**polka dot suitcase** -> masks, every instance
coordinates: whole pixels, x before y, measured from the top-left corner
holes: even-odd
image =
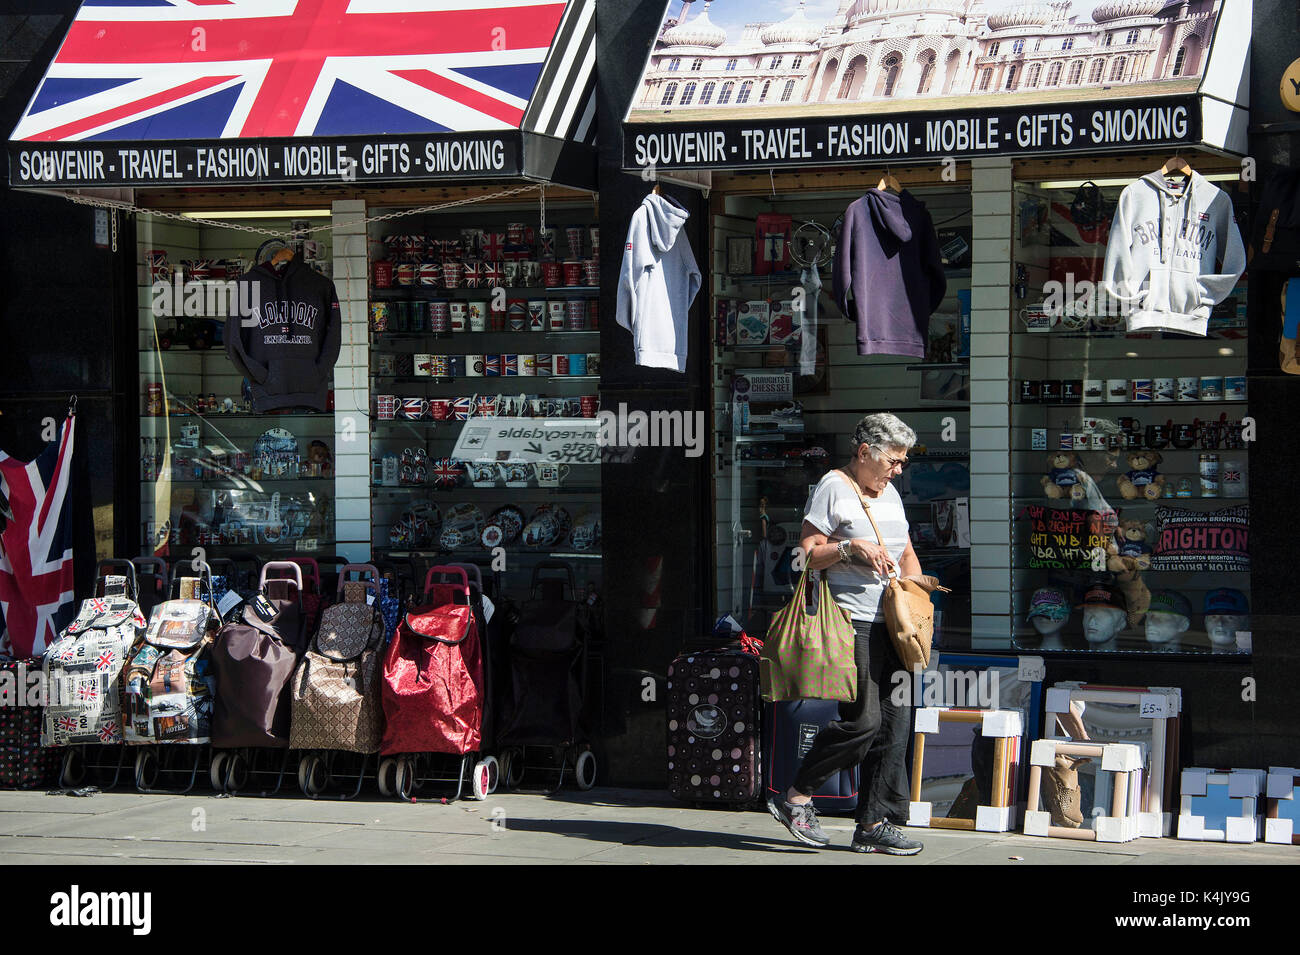
[[[683,801],[743,804],[756,801],[761,793],[759,659],[754,655],[733,651],[706,651],[680,655],[669,666],[667,693],[667,768],[670,793]]]

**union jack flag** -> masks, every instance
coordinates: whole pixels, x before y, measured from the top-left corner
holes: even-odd
[[[78,685],[77,694],[79,700],[83,702],[90,702],[98,699],[99,695],[99,690],[97,682],[92,681],[90,682],[83,682]]]
[[[453,459],[443,457],[434,463],[433,473],[435,485],[443,490],[456,487],[465,471],[463,464]]]
[[[97,598],[92,598],[88,600],[87,604],[92,613],[98,616],[108,611],[109,605],[107,601]]]
[[[486,259],[495,260],[503,259],[506,241],[506,234],[502,232],[489,232],[484,234],[483,241],[483,254]]]
[[[63,716],[56,719],[55,723],[57,728],[64,731],[71,732],[76,730],[78,723],[77,718],[72,716]]]
[[[115,656],[111,650],[107,650],[101,652],[98,656],[95,664],[98,671],[106,671],[115,663]]]
[[[75,658],[76,654],[76,647],[75,642],[69,641],[65,646],[61,648],[57,658],[62,662],[69,662]]]
[[[464,0],[453,5],[441,0],[128,0],[95,0],[83,4],[44,80],[11,138],[30,141],[193,139],[380,134],[519,128],[566,5],[555,0]]]
[[[483,286],[491,288],[501,287],[503,283],[503,264],[499,261],[491,261],[483,263]]]
[[[107,720],[101,724],[97,732],[98,737],[105,743],[115,742],[119,738],[119,728],[115,721],[111,720]]]
[[[12,516],[0,531],[0,611],[5,628],[0,637],[0,649],[20,658],[43,654],[74,615],[73,594],[72,510],[69,489],[74,442],[75,418],[71,413],[61,426],[59,436],[31,462],[20,461],[0,450],[0,495],[7,499]]]

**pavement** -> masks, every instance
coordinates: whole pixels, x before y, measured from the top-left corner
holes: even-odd
[[[916,857],[897,858],[851,853],[852,820],[840,817],[822,817],[834,845],[821,851],[799,845],[765,812],[689,807],[658,791],[599,788],[586,793],[565,791],[552,795],[501,792],[483,801],[401,803],[365,795],[349,801],[306,799],[299,795],[266,798],[104,792],[82,797],[38,792],[0,792],[0,865],[241,864],[488,864],[541,863],[642,865],[646,864],[939,865],[1147,865],[1294,864],[1300,860],[1300,847],[1258,843],[1249,845],[1146,839],[1120,844],[945,830],[906,830],[926,844]]]

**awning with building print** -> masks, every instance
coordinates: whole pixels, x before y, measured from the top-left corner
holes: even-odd
[[[594,180],[594,0],[167,0],[84,0],[54,60],[9,139],[10,183],[17,187],[274,184],[430,180],[527,176],[589,187]]]
[[[669,0],[624,122],[623,167],[687,169],[772,168],[854,163],[878,164],[1009,155],[1056,154],[1157,148],[1184,144],[1244,155],[1249,101],[1248,65],[1253,3],[1243,0],[1206,0],[1078,0],[1048,3],[1017,0],[728,0]]]

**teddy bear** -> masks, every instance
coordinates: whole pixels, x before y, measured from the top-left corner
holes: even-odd
[[[1087,496],[1083,480],[1082,463],[1078,455],[1071,452],[1061,451],[1048,456],[1049,472],[1041,478],[1041,483],[1047,496],[1051,499],[1060,499],[1068,496],[1074,502],[1082,500]]]
[[[1130,470],[1117,478],[1117,486],[1123,498],[1128,500],[1143,498],[1153,501],[1162,498],[1166,477],[1158,473],[1158,467],[1162,460],[1161,455],[1154,451],[1131,451],[1125,456]]]
[[[308,449],[308,460],[311,474],[320,477],[330,477],[332,472],[332,455],[329,448],[323,441],[313,439]]]
[[[1146,528],[1141,520],[1121,520],[1107,548],[1107,569],[1114,572],[1137,570],[1149,569],[1151,549],[1146,540]]]

